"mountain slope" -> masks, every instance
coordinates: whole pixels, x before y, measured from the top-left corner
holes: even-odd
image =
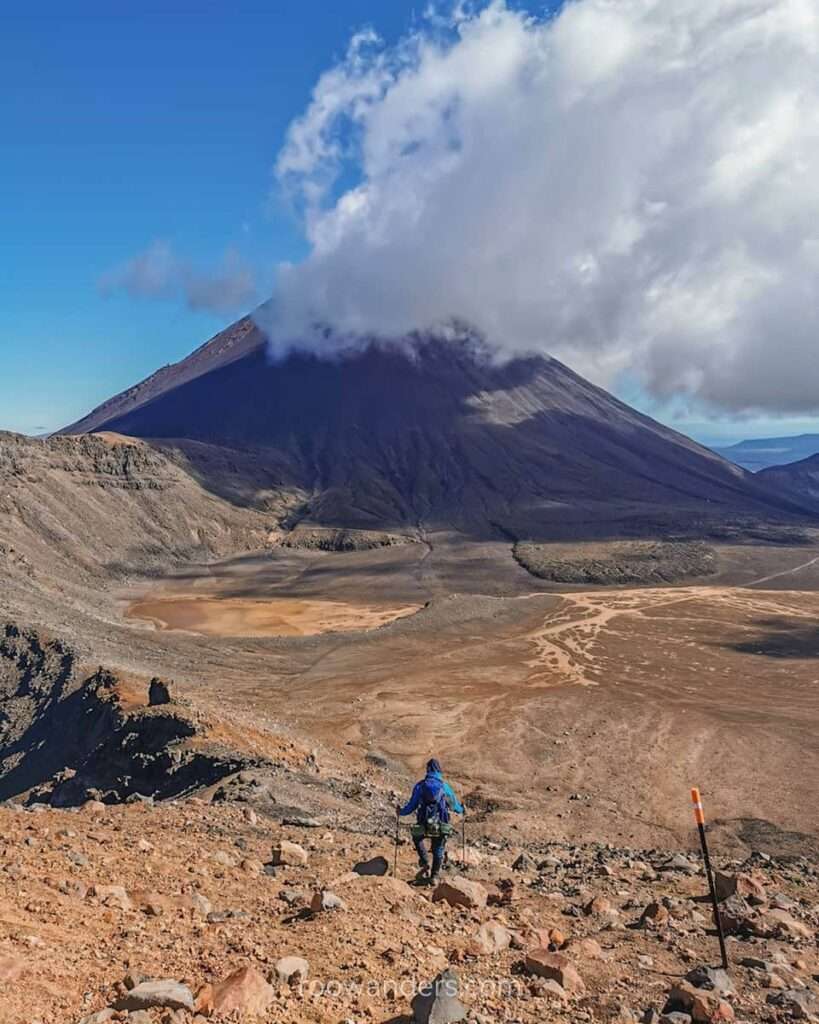
[[[802,460],[784,465],[773,466],[759,471],[757,475],[762,482],[771,489],[777,489],[786,496],[792,496],[794,500],[819,502],[819,453]]]
[[[297,351],[275,364],[268,359],[262,334],[246,319],[218,335],[189,358],[108,402],[66,431],[111,430],[182,448],[202,482],[224,494],[225,447],[234,473],[258,474],[259,466],[273,467],[281,488],[309,494],[299,517],[316,523],[361,527],[447,525],[484,534],[495,531],[523,534],[611,530],[611,522],[643,515],[652,527],[727,512],[770,516],[803,512],[798,503],[765,490],[753,477],[713,453],[634,410],[553,359],[532,356],[497,365],[475,339],[417,338],[403,346],[373,344],[330,360]]]
[[[745,440],[731,446],[713,448],[716,452],[737,465],[754,472],[770,467],[783,465],[807,458],[819,452],[819,434],[802,434],[802,435]]]

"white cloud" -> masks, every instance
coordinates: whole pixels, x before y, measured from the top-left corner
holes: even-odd
[[[332,324],[343,333],[396,337],[456,316],[478,325],[502,352],[547,350],[603,384],[626,371],[657,397],[683,394],[727,410],[819,410],[819,10],[815,0],[574,0],[552,19],[535,19],[498,1],[474,9],[460,5],[446,23],[437,15],[392,49],[368,33],[355,36],[345,60],[321,76],[305,114],[293,123],[276,167],[281,184],[300,202],[311,253],[302,264],[281,267],[268,328],[279,347],[305,335],[313,324]]]
[[[210,269],[202,269],[176,255],[168,242],[157,241],[122,266],[104,275],[100,281],[100,290],[107,295],[122,290],[133,297],[174,301],[184,301],[190,309],[222,312],[248,308],[257,301],[257,290],[253,271],[245,265],[238,253],[232,249],[227,250],[220,266]]]

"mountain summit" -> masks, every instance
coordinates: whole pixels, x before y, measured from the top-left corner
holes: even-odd
[[[417,337],[401,345],[374,343],[327,358],[296,350],[278,362],[269,358],[264,335],[247,317],[223,331],[183,361],[167,367],[105,403],[64,432],[112,431],[182,448],[204,481],[218,491],[227,460],[233,472],[257,478],[263,465],[278,486],[303,495],[298,517],[308,522],[356,527],[449,526],[479,535],[606,535],[614,531],[662,528],[730,513],[775,516],[801,511],[797,505],[765,489],[754,477],[680,434],[639,413],[553,359],[537,356],[496,363],[474,337]]]

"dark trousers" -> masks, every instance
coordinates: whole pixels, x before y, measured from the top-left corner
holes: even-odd
[[[432,874],[437,875],[440,871],[444,859],[446,843],[446,836],[431,837],[432,863]],[[429,861],[425,843],[425,837],[421,836],[412,838],[419,858],[419,863],[422,868],[429,868]]]

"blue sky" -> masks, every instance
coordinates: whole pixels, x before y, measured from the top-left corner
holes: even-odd
[[[0,428],[31,432],[63,426],[106,397],[185,354],[227,323],[232,316],[194,312],[174,302],[145,302],[122,295],[101,296],[99,278],[158,239],[168,239],[183,257],[212,263],[232,244],[262,268],[301,255],[305,245],[290,213],[270,203],[272,167],[289,121],[301,111],[320,72],[343,53],[351,32],[366,22],[390,39],[406,27],[416,5],[401,2],[286,0],[275,2],[78,2],[72,4],[35,2],[4,13],[0,50],[0,129],[2,136],[0,219]]]
[[[273,166],[289,123],[304,110],[318,76],[342,57],[353,31],[371,25],[389,44],[406,31],[426,4],[370,0],[247,2],[77,2],[31,3],[24,13],[5,13],[0,48],[0,123],[3,151],[0,175],[0,428],[36,433],[61,427],[161,365],[179,359],[243,311],[195,311],[175,299],[147,301],[119,291],[103,295],[99,281],[160,239],[172,246],[176,258],[190,265],[214,266],[233,248],[264,280],[278,261],[303,259],[308,249],[293,213],[273,198]],[[706,440],[818,429],[812,419],[712,421],[650,402],[636,385],[624,381],[619,393],[626,399]]]

